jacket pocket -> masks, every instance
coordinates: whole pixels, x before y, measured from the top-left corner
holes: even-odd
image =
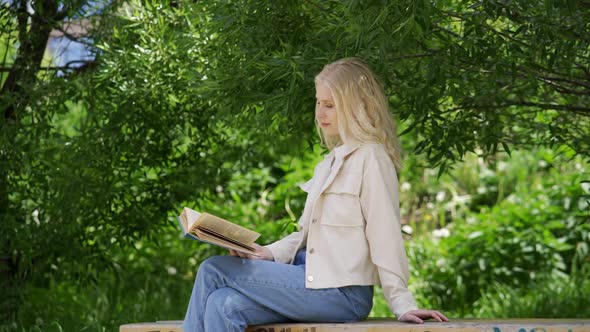
[[[322,225],[339,226],[363,226],[364,222],[361,210],[359,195],[360,191],[362,177],[362,173],[357,172],[340,173],[326,189],[323,194],[323,200],[321,218],[320,222]]]

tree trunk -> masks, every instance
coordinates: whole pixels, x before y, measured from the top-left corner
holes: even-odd
[[[19,33],[18,40],[20,45],[14,63],[0,92],[0,100],[6,101],[0,107],[4,117],[0,125],[4,137],[7,141],[3,144],[7,151],[0,146],[0,222],[8,228],[21,218],[10,205],[9,196],[9,183],[12,170],[19,168],[19,151],[9,152],[11,144],[10,140],[15,134],[13,125],[17,122],[18,112],[24,109],[30,101],[28,93],[33,87],[37,80],[36,76],[42,61],[50,33],[57,21],[63,19],[58,11],[57,1],[51,0],[36,1],[31,5],[35,11],[31,16],[27,11],[27,0],[12,2],[17,15]],[[0,301],[0,319],[4,321],[13,318],[17,311],[22,296],[19,285],[23,284],[19,277],[19,253],[14,250],[11,240],[8,236],[3,238],[0,244],[0,292],[4,295]],[[30,28],[27,27],[30,16]],[[16,220],[8,220],[12,217]]]
[[[26,95],[27,87],[35,83],[36,79],[36,75],[40,67],[49,37],[52,30],[58,17],[57,2],[50,0],[44,0],[46,1],[36,2],[34,8],[35,12],[31,17],[31,26],[29,30],[26,29],[27,19],[29,15],[26,11],[26,1],[21,1],[17,6],[17,15],[19,23],[19,40],[20,46],[17,52],[17,56],[0,93],[0,95],[9,101],[4,107],[4,120],[15,120],[17,110],[24,106],[27,100]]]

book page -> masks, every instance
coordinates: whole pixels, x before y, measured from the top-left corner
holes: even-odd
[[[227,249],[231,249],[242,252],[251,254],[255,254],[255,248],[248,246],[236,244],[225,240],[220,238],[216,236],[212,236],[203,231],[199,229],[195,229],[193,234],[197,237],[200,241],[216,245]]]
[[[232,223],[228,221],[210,214],[208,213],[202,213],[195,223],[194,227],[201,229],[209,230],[214,233],[220,234],[234,241],[244,244],[249,245],[255,242],[260,235],[260,234],[241,226]]]
[[[182,215],[182,212],[180,216],[177,216],[177,220],[181,228],[183,235],[186,235],[188,232],[187,228],[187,224],[183,214]]]
[[[201,214],[198,212],[192,209],[185,207],[182,212],[181,215],[181,219],[183,219],[183,223],[187,232],[191,232],[190,231],[193,227],[193,226],[200,216]]]

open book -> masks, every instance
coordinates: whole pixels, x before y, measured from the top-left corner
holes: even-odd
[[[185,237],[220,246],[225,248],[247,253],[254,254],[256,249],[252,245],[261,234],[208,213],[200,213],[185,206],[181,213],[177,218],[184,236]]]

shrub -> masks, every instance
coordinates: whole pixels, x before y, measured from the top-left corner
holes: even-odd
[[[584,174],[573,171],[571,165],[547,168],[537,179],[531,176],[528,182],[523,181],[516,185],[512,193],[493,207],[478,206],[479,211],[468,211],[445,227],[447,237],[442,237],[440,232],[418,237],[409,243],[408,250],[415,280],[413,288],[417,298],[433,307],[455,311],[462,315],[469,313],[474,303],[498,285],[518,291],[548,274],[566,274],[579,269],[589,262],[588,245],[590,238],[590,227],[588,209],[588,194],[584,182]]]

